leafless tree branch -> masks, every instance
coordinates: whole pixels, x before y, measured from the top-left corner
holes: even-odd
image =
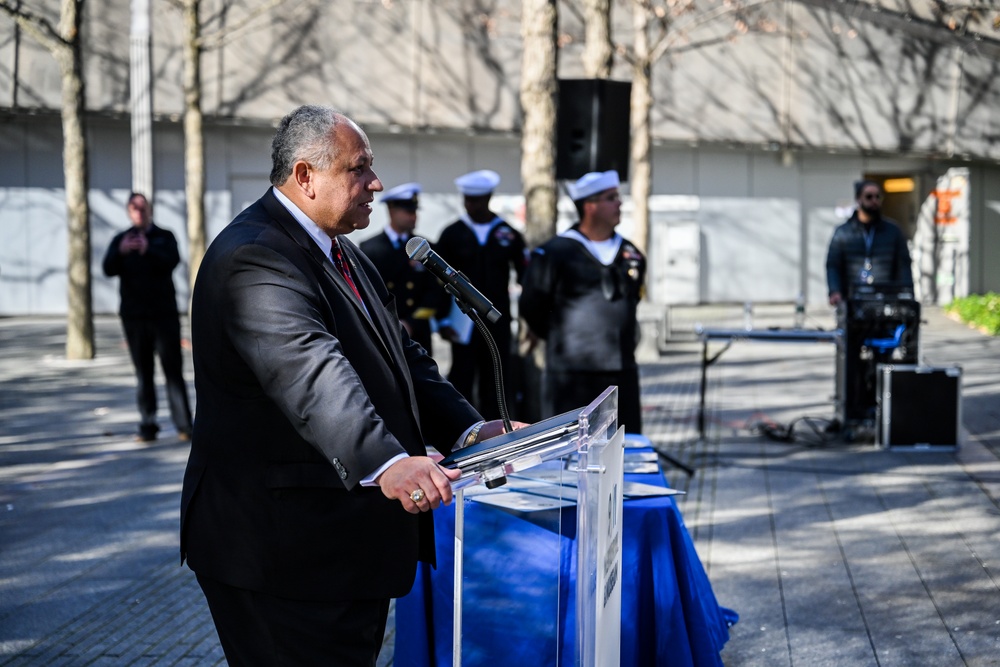
[[[0,0],[0,9],[11,18],[27,33],[43,45],[47,50],[55,52],[71,48],[70,44],[61,35],[56,27],[45,17],[17,5],[9,0]]]

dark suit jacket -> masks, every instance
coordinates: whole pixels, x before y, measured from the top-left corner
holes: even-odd
[[[417,558],[434,560],[431,514],[410,515],[375,487],[361,487],[358,482],[398,453],[425,454],[425,441],[446,452],[479,415],[439,373],[433,360],[404,334],[390,297],[373,266],[348,239],[339,240],[371,319],[334,266],[270,191],[238,216],[211,244],[200,268],[192,304],[192,338],[198,408],[181,503],[181,556],[195,572],[233,586],[293,599],[334,600],[398,597],[412,586]]]

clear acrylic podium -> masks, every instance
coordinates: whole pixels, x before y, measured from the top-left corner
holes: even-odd
[[[504,609],[508,618],[518,618],[518,608],[531,609],[524,618],[546,618],[543,629],[554,643],[555,663],[591,667],[617,665],[620,653],[623,454],[624,431],[617,426],[617,387],[611,386],[581,411],[560,416],[551,424],[538,423],[524,438],[502,437],[503,448],[460,466],[464,475],[455,484],[455,554],[452,665],[505,665],[504,656],[485,655],[480,645],[483,632],[503,632],[504,641],[517,642],[519,628],[515,621],[502,628],[476,628],[477,611],[484,606]],[[465,516],[472,503],[486,505],[473,508],[480,518],[492,511],[513,514],[524,519],[525,528],[515,557],[496,562],[482,562],[496,539],[504,539],[492,531],[489,521],[479,520],[466,531]],[[466,562],[465,552],[481,554],[479,558]],[[537,619],[530,630],[539,630]]]

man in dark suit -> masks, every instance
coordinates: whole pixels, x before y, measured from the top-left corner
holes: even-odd
[[[235,665],[375,665],[391,599],[409,592],[418,559],[434,561],[431,510],[451,500],[456,471],[443,469],[426,455],[425,442],[445,451],[503,432],[502,422],[487,423],[439,373],[433,360],[407,336],[374,266],[344,235],[368,225],[373,196],[383,188],[372,168],[373,154],[365,133],[350,119],[328,108],[309,106],[296,109],[281,121],[272,144],[272,187],[219,234],[206,253],[193,294],[192,327],[197,413],[181,503],[181,556],[198,575],[229,663]]]
[[[406,183],[385,192],[380,201],[387,206],[389,220],[382,232],[362,242],[359,246],[377,268],[388,290],[395,298],[398,317],[409,336],[431,353],[431,320],[447,296],[433,275],[427,271],[421,262],[410,259],[406,251],[406,243],[412,236],[416,226],[419,194],[421,189],[419,183]]]
[[[495,323],[483,321],[497,345],[502,369],[511,369],[512,346],[510,286],[512,270],[519,283],[526,266],[526,246],[523,236],[491,210],[490,203],[493,193],[500,181],[499,174],[490,170],[479,170],[459,176],[454,183],[463,197],[465,212],[461,218],[443,229],[434,250],[457,271],[462,272],[501,313],[501,318]],[[493,360],[486,342],[477,329],[473,329],[468,340],[462,340],[455,334],[459,327],[449,326],[447,312],[441,311],[439,317],[442,335],[451,340],[452,362],[448,378],[484,416],[499,417]],[[509,372],[504,378],[505,398],[511,399],[511,380]]]

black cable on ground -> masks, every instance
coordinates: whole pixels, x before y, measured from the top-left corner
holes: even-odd
[[[772,421],[759,421],[749,426],[750,433],[762,435],[774,441],[788,443],[798,443],[810,446],[823,446],[835,440],[837,429],[830,429],[833,421],[827,418],[811,416],[804,416],[795,419],[786,426]],[[797,428],[800,424],[807,428]]]

